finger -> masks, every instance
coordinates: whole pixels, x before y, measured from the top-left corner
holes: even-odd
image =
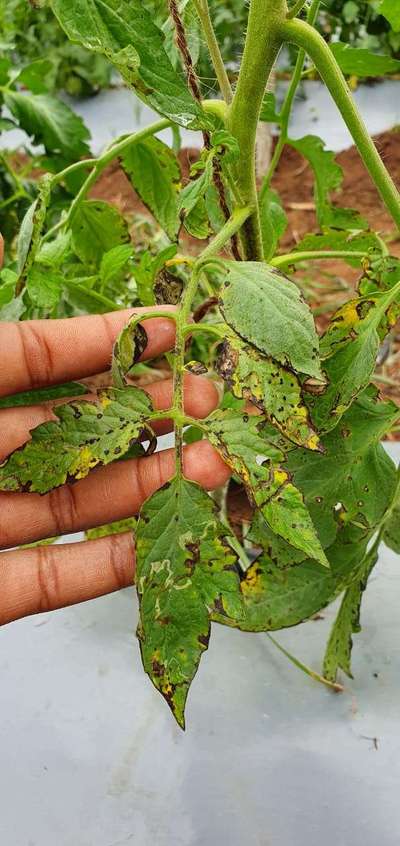
[[[51,611],[58,608],[95,598],[133,584],[135,560],[133,534],[122,534],[87,542],[4,553],[0,555],[0,625],[37,613]]]
[[[89,476],[73,485],[65,485],[42,497],[35,494],[0,494],[0,548],[5,549],[24,543],[29,543],[45,538],[67,534],[129,517],[138,512],[144,501],[175,474],[175,451],[171,449],[154,454],[150,457],[118,462],[95,471]],[[229,469],[207,441],[202,441],[184,448],[184,475],[209,490],[222,486],[230,475]]]
[[[110,366],[113,345],[119,333],[133,314],[145,312],[144,307],[133,310],[124,310],[102,315],[94,315],[58,320],[40,320],[0,324],[0,396],[80,378],[102,372]],[[169,319],[160,317],[146,321],[148,344],[142,358],[146,359],[158,356],[173,347],[175,336],[175,324]],[[173,310],[171,306],[159,306],[160,314],[164,310]]]
[[[57,419],[53,410],[55,406],[65,403],[65,399],[53,404],[20,408],[6,409],[0,411],[0,430],[1,434],[0,451],[0,461],[5,459],[8,454],[23,445],[30,438],[30,431],[42,423]],[[187,374],[184,383],[185,410],[188,415],[195,418],[204,418],[214,410],[218,403],[218,392],[213,382],[206,378]],[[171,379],[167,379],[147,385],[145,389],[152,399],[155,410],[166,411],[171,406],[173,395],[173,384]],[[171,430],[171,421],[165,420],[152,425],[156,434],[163,434]]]

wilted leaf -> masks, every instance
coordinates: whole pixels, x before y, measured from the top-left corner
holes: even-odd
[[[395,288],[385,293],[377,293],[373,295],[349,301],[335,313],[320,345],[321,355],[324,359],[323,365],[329,384],[323,394],[310,400],[309,404],[313,421],[317,428],[328,431],[334,427],[344,412],[351,404],[355,398],[369,383],[376,366],[376,359],[381,341],[398,315],[397,310],[392,314],[393,302],[400,297],[400,291]]]
[[[32,440],[13,453],[0,466],[0,490],[37,492],[43,494],[71,480],[84,478],[95,466],[108,464],[124,454],[134,442],[138,441],[146,429],[146,421],[153,409],[149,396],[142,390],[131,387],[121,391],[112,388],[99,391],[97,402],[79,400],[54,408],[59,422],[52,421],[41,425],[31,432]]]
[[[221,292],[221,309],[226,321],[240,336],[266,354],[282,364],[290,366],[300,372],[321,379],[321,374],[318,351],[318,338],[311,312],[303,299],[297,286],[273,268],[254,262],[235,262],[225,261],[226,273],[224,286]]]
[[[242,415],[228,411],[216,411],[207,421],[207,437],[235,473],[240,476],[246,487],[250,499],[260,510],[272,531],[326,567],[327,562],[310,516],[305,505],[303,496],[293,484],[289,473],[280,466],[284,456],[281,450],[268,437],[269,426],[265,427],[265,421],[256,416]]]
[[[358,527],[361,537],[365,537],[379,525],[392,500],[396,483],[396,471],[392,461],[380,443],[382,438],[400,416],[398,407],[393,402],[377,402],[375,390],[367,389],[343,416],[339,425],[322,439],[324,453],[316,453],[300,449],[292,450],[288,455],[286,466],[292,474],[294,483],[303,493],[314,523],[318,527],[321,540],[324,548],[330,545],[345,526],[353,525]]]
[[[154,285],[154,291],[156,303],[159,305],[165,304],[176,305],[180,302],[184,286],[183,280],[182,279],[165,268],[161,269],[156,278]]]
[[[179,165],[175,155],[171,149],[158,138],[150,137],[141,142],[133,144],[124,151],[121,160],[123,168],[143,202],[149,209],[171,240],[175,240],[178,234],[180,226],[177,195],[181,177]]]
[[[68,160],[77,160],[81,157],[90,153],[88,145],[90,135],[81,118],[72,111],[67,105],[57,98],[44,94],[27,96],[18,92],[8,90],[5,96],[5,103],[22,128],[32,139],[35,144],[43,144],[48,153],[57,153],[62,155]]]
[[[197,670],[202,653],[207,649],[210,635],[210,616],[215,610],[221,616],[239,623],[242,612],[242,605],[236,556],[225,539],[228,530],[218,522],[216,506],[208,495],[195,483],[176,478],[154,494],[144,505],[138,523],[136,540],[137,550],[137,587],[140,604],[140,618],[138,633],[144,667],[156,688],[162,693],[180,725],[184,728],[184,708],[190,684]]]
[[[249,400],[267,415],[271,423],[275,426],[290,440],[309,449],[318,449],[319,439],[310,421],[309,414],[303,400],[301,386],[295,374],[277,363],[272,358],[261,355],[255,348],[230,333],[220,349],[216,364],[217,371],[224,379],[235,397]]]
[[[328,641],[323,667],[323,674],[328,680],[335,681],[339,669],[342,669],[351,679],[351,656],[353,643],[352,635],[361,631],[360,616],[362,597],[367,585],[368,579],[378,560],[378,551],[373,547],[370,552],[366,554],[365,558],[358,569],[353,582],[348,588],[345,593]]]

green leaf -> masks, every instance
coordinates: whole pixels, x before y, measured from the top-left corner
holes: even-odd
[[[194,237],[201,239],[207,238],[211,231],[207,209],[206,199],[207,193],[212,186],[213,174],[213,166],[212,157],[210,156],[207,161],[205,167],[197,178],[191,181],[184,187],[179,196],[178,209],[181,218],[187,231]]]
[[[71,230],[58,233],[56,238],[54,240],[43,243],[36,254],[36,260],[40,263],[49,267],[58,267],[64,260],[70,251],[71,241]]]
[[[100,277],[103,285],[108,285],[120,280],[122,275],[126,272],[127,263],[133,254],[133,247],[127,244],[128,245],[118,245],[103,254],[100,265]]]
[[[58,271],[50,270],[35,263],[28,273],[26,286],[32,303],[39,308],[52,309],[57,305],[60,299],[64,278],[62,274]]]
[[[174,257],[177,252],[177,246],[173,244],[164,249],[154,257],[148,250],[144,252],[140,258],[140,262],[136,264],[133,271],[137,289],[138,298],[144,306],[155,305],[154,283],[157,275],[164,266],[166,262]]]
[[[292,450],[288,455],[285,466],[291,474],[294,483],[303,494],[314,523],[318,528],[323,547],[328,547],[347,525],[356,527],[362,537],[369,536],[380,524],[393,498],[396,484],[395,466],[380,442],[400,415],[398,407],[393,402],[377,402],[376,390],[368,388],[343,416],[339,426],[322,438],[323,454],[301,449]]]
[[[303,400],[301,386],[295,374],[281,366],[271,358],[262,356],[255,348],[245,344],[237,337],[229,334],[220,349],[216,365],[217,371],[226,382],[235,397],[250,401],[268,416],[269,421],[288,439],[309,449],[318,449],[318,437],[310,421],[309,414]]]
[[[155,687],[162,693],[180,726],[184,728],[184,708],[190,685],[197,670],[202,654],[208,646],[210,634],[210,616],[214,611],[238,623],[243,614],[236,555],[229,546],[225,536],[229,531],[218,522],[216,505],[201,488],[192,482],[176,478],[158,491],[144,504],[139,519],[136,538],[137,558],[137,587],[140,605],[140,618],[138,633],[144,667]]]
[[[151,137],[141,142],[133,144],[125,150],[121,159],[122,166],[144,204],[147,206],[159,224],[165,231],[171,240],[176,240],[179,231],[180,223],[178,212],[177,194],[181,178],[180,168],[174,152],[165,144],[157,138]]]
[[[400,8],[398,0],[384,0],[379,7],[379,13],[385,17],[389,22],[394,32],[400,32]]]
[[[5,95],[5,103],[22,128],[32,139],[34,144],[43,144],[47,152],[61,154],[66,160],[75,160],[90,153],[88,145],[90,135],[81,118],[74,113],[65,103],[47,94],[33,95],[28,96],[14,91],[8,91]]]
[[[330,43],[330,48],[343,73],[346,75],[362,77],[372,77],[385,76],[386,74],[399,73],[400,69],[400,61],[393,58],[387,55],[379,55],[368,49],[357,47],[352,47],[348,44],[340,42]]]
[[[242,337],[267,355],[272,357],[283,365],[288,365],[300,372],[322,380],[318,351],[318,339],[311,311],[305,303],[297,286],[282,274],[270,267],[256,262],[242,262],[238,263],[225,261],[226,277],[221,294],[220,307],[227,323]]]
[[[276,99],[275,95],[271,92],[266,92],[263,99],[260,115],[260,121],[275,123],[280,124],[281,122],[281,117],[277,110],[276,103]]]
[[[26,87],[34,94],[45,94],[50,90],[52,82],[48,77],[52,75],[54,69],[53,62],[48,59],[38,59],[25,66],[22,69],[17,71],[17,75],[13,77],[13,82]]]
[[[27,406],[38,405],[42,403],[61,398],[76,396],[88,393],[88,387],[78,382],[71,382],[60,385],[16,394],[9,396],[0,398],[0,409],[5,408],[10,408],[22,406]]]
[[[81,44],[89,49],[104,55],[115,65],[127,83],[134,88],[138,96],[158,111],[182,125],[196,127],[207,122],[200,107],[190,94],[182,74],[174,69],[165,50],[163,34],[154,23],[151,14],[140,0],[51,0],[50,5],[70,40]]]
[[[41,425],[32,431],[32,440],[13,453],[0,466],[0,491],[29,491],[43,494],[69,481],[84,478],[96,465],[106,465],[120,457],[139,439],[146,428],[146,420],[153,410],[149,396],[142,390],[131,387],[121,391],[112,388],[99,391],[97,400],[93,402],[78,400],[54,409],[59,422],[49,422]]]
[[[288,224],[288,219],[283,207],[279,196],[276,191],[270,189],[262,194],[260,204],[260,218],[263,241],[266,251],[270,250],[271,254],[274,255],[277,249],[280,240],[287,228]],[[274,238],[272,247],[269,239],[269,227],[266,232],[266,224],[267,220],[271,224],[274,232]]]
[[[391,307],[396,295],[396,288],[384,293],[380,293],[349,301],[336,312],[321,342],[321,355],[325,359],[323,365],[328,381],[328,386],[323,394],[309,400],[312,419],[317,428],[328,431],[337,425],[340,418],[356,397],[369,383],[374,370],[381,340],[393,323],[391,316]],[[400,299],[400,289],[397,293],[397,299]]]
[[[341,187],[343,179],[343,171],[336,161],[334,153],[326,149],[323,141],[317,136],[309,135],[295,141],[288,138],[288,143],[309,161],[314,173],[315,181],[314,192],[317,218],[321,227],[331,227],[339,229],[350,229],[355,230],[368,228],[367,222],[351,209],[342,208],[332,205],[330,198],[330,193],[337,190]]]
[[[351,669],[352,635],[361,631],[360,616],[362,597],[367,585],[368,579],[378,560],[378,550],[373,546],[358,569],[357,576],[354,581],[346,591],[330,635],[325,655],[323,667],[323,674],[330,681],[336,680],[338,670],[341,669],[352,679]]]
[[[126,222],[116,208],[104,201],[98,200],[86,200],[81,203],[76,212],[71,225],[72,237],[72,245],[75,252],[82,261],[96,266],[100,264],[103,254],[107,252],[114,247],[129,242],[129,230]]]
[[[243,480],[250,498],[258,508],[273,532],[326,567],[327,561],[301,493],[292,483],[289,474],[279,465],[284,456],[281,450],[268,440],[268,428],[264,437],[265,421],[256,416],[242,415],[227,411],[217,411],[206,421],[207,437],[233,471]]]

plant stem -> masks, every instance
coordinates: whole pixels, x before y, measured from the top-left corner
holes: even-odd
[[[173,403],[176,463],[176,474],[180,479],[183,474],[183,427],[185,423],[184,404],[185,345],[187,324],[189,323],[191,309],[194,297],[198,288],[200,276],[203,270],[204,264],[211,260],[239,230],[248,218],[252,211],[250,207],[234,209],[231,216],[220,231],[200,255],[194,264],[192,274],[184,293],[181,308],[177,314],[176,325],[176,338],[174,354],[173,383],[173,391],[174,399]]]
[[[353,259],[361,259],[365,257],[365,252],[357,251],[334,250],[330,251],[300,251],[278,256],[274,258],[270,261],[270,264],[276,267],[286,267],[300,262],[309,261],[327,260],[332,259],[344,259],[348,258]]]
[[[279,163],[284,148],[288,138],[288,132],[290,117],[295,96],[302,76],[306,54],[305,49],[300,49],[298,53],[292,78],[287,91],[283,105],[279,114],[280,120],[280,133],[278,141],[260,192],[260,203],[269,187],[273,176]],[[307,16],[307,20],[310,26],[313,26],[318,16],[320,5],[320,0],[313,0]],[[289,12],[288,17],[293,17]]]
[[[61,228],[71,223],[76,212],[80,204],[85,198],[90,189],[110,162],[119,156],[125,149],[134,144],[171,126],[171,121],[167,119],[162,119],[137,132],[122,139],[122,140],[108,148],[104,154],[97,159],[85,160],[69,167],[57,174],[52,179],[52,187],[64,179],[65,176],[83,167],[87,167],[91,166],[92,170],[72,202],[67,215],[63,218],[44,235],[43,241],[47,241],[50,238]]]
[[[297,0],[294,4],[289,10],[287,14],[287,19],[291,19],[295,17],[299,14],[306,4],[307,0]]]
[[[282,44],[282,39],[279,33],[286,16],[287,9],[286,0],[251,0],[245,46],[236,90],[231,107],[228,121],[230,130],[237,140],[240,148],[240,156],[235,171],[239,189],[245,203],[253,206],[253,212],[243,228],[242,241],[246,260],[263,260],[264,256],[257,197],[255,158],[256,133],[260,111],[268,79]],[[265,242],[273,244],[273,231],[270,223],[270,232],[265,231]],[[267,231],[268,221],[264,224]]]
[[[217,79],[221,92],[226,103],[231,103],[233,96],[232,89],[221,54],[210,15],[209,9],[208,0],[194,0],[194,4],[201,24]]]
[[[400,230],[400,195],[381,159],[350,93],[345,79],[329,47],[319,33],[304,21],[297,19],[285,22],[281,27],[280,32],[282,38],[304,49],[313,61],[320,75],[330,92],[352,136],[361,157],[388,210]]]

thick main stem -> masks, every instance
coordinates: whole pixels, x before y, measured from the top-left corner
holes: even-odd
[[[342,73],[330,49],[320,34],[305,22],[300,20],[291,20],[282,25],[280,31],[281,37],[285,40],[295,44],[306,51],[313,61],[320,75],[330,92],[353,138],[362,159],[388,210],[400,230],[400,195],[383,162],[370,136],[363,120],[355,104]]]
[[[267,82],[283,41],[278,31],[286,17],[287,9],[286,0],[251,0],[245,47],[236,90],[231,107],[228,121],[230,130],[237,140],[240,148],[240,155],[235,174],[243,201],[254,206],[253,214],[246,223],[242,233],[242,238],[245,255],[248,260],[263,260],[264,255],[257,199],[255,150],[258,120]]]

